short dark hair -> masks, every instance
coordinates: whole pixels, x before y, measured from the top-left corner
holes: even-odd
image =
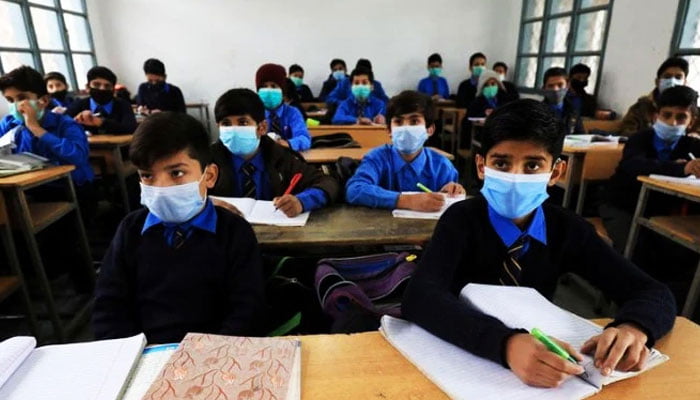
[[[471,55],[469,59],[469,66],[471,67],[476,59],[479,58],[484,58],[484,60],[487,60],[486,56],[484,54],[480,52],[476,52]]]
[[[549,78],[562,76],[566,79],[568,80],[568,76],[565,69],[560,67],[551,67],[545,71],[543,81],[543,86],[547,84],[546,83],[549,79]]]
[[[249,89],[240,88],[229,90],[220,96],[216,102],[214,110],[215,120],[219,124],[225,117],[233,115],[249,115],[258,123],[262,122],[265,118],[265,108],[258,94]]]
[[[371,83],[374,83],[374,78],[373,71],[370,69],[361,66],[357,66],[351,73],[350,78],[351,82],[352,80],[355,76],[363,75],[367,75]]]
[[[416,112],[420,113],[424,116],[426,127],[433,125],[435,120],[435,108],[434,103],[430,96],[411,90],[405,90],[390,99],[387,107],[386,118],[388,125],[394,116]]]
[[[330,68],[332,69],[338,64],[342,64],[343,68],[347,70],[347,67],[345,61],[341,59],[336,59],[338,58],[334,59],[330,62]]]
[[[46,85],[40,73],[34,69],[28,66],[21,66],[7,73],[0,78],[0,91],[4,92],[7,88],[14,88],[21,91],[25,91],[34,93],[39,97],[46,95],[47,93]]]
[[[489,150],[499,143],[507,140],[522,141],[530,141],[542,146],[556,159],[560,156],[563,146],[564,134],[562,125],[560,121],[545,103],[531,99],[519,99],[511,102],[495,109],[493,113],[489,115],[485,122],[481,149],[480,154],[485,157]]]
[[[88,83],[94,79],[101,78],[106,80],[112,83],[112,85],[116,85],[117,80],[117,76],[108,68],[103,66],[96,66],[92,68],[87,72],[87,79]]]
[[[680,85],[678,86],[674,86],[663,91],[656,102],[659,110],[664,107],[675,107],[690,108],[692,116],[696,116],[698,113],[697,103],[698,99],[698,93],[690,87]]]
[[[44,75],[44,81],[46,85],[50,80],[57,80],[61,82],[65,85],[68,86],[67,80],[66,80],[65,76],[61,73],[56,71],[52,71]]]
[[[443,61],[441,56],[437,53],[432,53],[428,58],[428,64],[435,62],[439,62],[441,65]]]
[[[508,71],[508,67],[506,63],[501,61],[497,61],[499,62],[494,63],[492,69],[494,70],[499,66],[504,68],[506,72]]]
[[[294,64],[289,67],[288,74],[291,75],[292,73],[299,72],[304,73],[304,69],[299,65],[298,64]]]
[[[578,63],[570,68],[569,72],[569,76],[580,73],[584,73],[589,76],[591,75],[591,68],[586,65],[582,63]]]
[[[166,75],[165,71],[165,67],[164,63],[159,60],[154,58],[150,58],[144,62],[143,69],[145,74],[152,74],[157,75],[164,76]]]
[[[134,165],[141,169],[149,169],[157,161],[175,154],[186,149],[189,156],[199,162],[202,170],[213,161],[208,134],[205,128],[197,119],[185,113],[167,111],[151,115],[139,125],[134,133],[132,142],[130,145],[129,156]]]
[[[677,67],[683,70],[685,76],[687,77],[689,70],[689,65],[688,61],[682,58],[678,57],[672,57],[665,60],[658,69],[656,77],[660,78],[665,70],[672,67]]]
[[[360,60],[359,58],[356,64],[356,68],[361,67],[371,70],[372,70],[372,65],[370,60],[369,59],[361,58]]]

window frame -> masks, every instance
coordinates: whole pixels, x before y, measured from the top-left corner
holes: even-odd
[[[538,17],[526,17],[528,0],[522,0],[519,35],[517,45],[514,80],[518,86],[518,90],[522,93],[537,94],[542,94],[541,81],[544,74],[543,66],[545,58],[561,57],[565,59],[564,68],[568,71],[573,64],[573,59],[579,57],[596,56],[600,59],[597,70],[596,83],[593,94],[597,94],[600,84],[609,33],[609,29],[612,15],[614,0],[609,0],[607,4],[581,9],[583,0],[574,0],[571,10],[563,12],[550,13],[550,9],[554,0],[544,0],[544,9],[542,15]],[[597,51],[576,51],[575,46],[579,23],[581,15],[599,11],[607,11],[601,49]],[[570,26],[566,41],[566,52],[545,52],[547,32],[551,21],[565,17],[570,17]],[[521,51],[524,39],[525,25],[534,22],[541,22],[540,39],[537,53],[525,53]],[[533,58],[537,60],[535,73],[536,79],[534,88],[519,85],[520,75],[523,71],[520,70],[520,63],[523,58]]]
[[[673,57],[678,56],[678,57],[687,56],[700,56],[700,46],[696,48],[680,48],[683,32],[688,15],[688,12],[690,4],[690,0],[679,0],[673,35],[672,37],[669,56]]]
[[[48,6],[41,4],[35,3],[30,0],[1,0],[6,2],[16,4],[20,6],[24,24],[29,43],[29,49],[23,48],[0,46],[0,52],[5,52],[9,51],[30,54],[37,70],[43,74],[51,71],[45,71],[41,57],[42,54],[60,54],[65,56],[68,75],[66,77],[73,91],[78,92],[83,88],[78,87],[78,83],[73,60],[73,55],[87,55],[91,57],[94,65],[97,65],[94,42],[88,14],[86,0],[80,0],[84,11],[83,13],[75,11],[62,9],[61,0],[53,0],[54,6]],[[36,8],[56,12],[58,27],[60,33],[63,50],[40,50],[31,14],[31,8]],[[77,51],[70,48],[69,36],[64,19],[64,13],[84,18],[87,25],[87,38],[91,51]],[[0,59],[0,74],[4,74],[10,71],[5,70]]]

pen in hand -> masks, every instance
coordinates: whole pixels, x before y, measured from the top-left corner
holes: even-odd
[[[302,173],[297,173],[295,174],[294,174],[290,181],[289,185],[283,194],[283,196],[290,194],[294,188],[301,179],[303,177]],[[280,208],[276,206],[275,210],[276,211]]]
[[[543,332],[537,328],[533,328],[530,332],[532,336],[545,345],[548,350],[569,361],[577,365],[580,365],[578,361],[573,357],[565,350]],[[583,373],[577,376],[584,381],[598,388],[598,387],[590,378],[588,373],[584,369]]]

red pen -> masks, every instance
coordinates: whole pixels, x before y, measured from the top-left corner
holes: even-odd
[[[286,195],[291,194],[292,191],[296,185],[301,179],[303,175],[301,174],[303,173],[298,173],[294,174],[290,181],[289,185],[283,194],[283,196]],[[277,211],[279,207],[275,207],[275,211]]]

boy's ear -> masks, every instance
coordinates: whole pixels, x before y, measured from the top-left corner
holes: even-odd
[[[205,171],[205,175],[203,179],[205,186],[209,189],[213,189],[217,181],[219,172],[218,165],[214,163],[209,163]]]
[[[429,126],[428,126],[426,130],[429,138],[431,136],[434,134],[435,130],[436,127],[434,123]]]
[[[475,161],[477,172],[478,177],[480,180],[484,180],[485,172],[484,173],[485,163],[485,158],[481,155],[476,153],[475,157]]]
[[[554,164],[551,176],[547,186],[553,186],[563,177],[566,172],[567,166],[567,162],[559,158]]]
[[[257,124],[257,133],[258,137],[260,137],[266,134],[268,131],[267,121],[265,120],[264,120]]]
[[[38,98],[38,100],[40,107],[45,108],[47,108],[49,105],[51,101],[50,95],[46,94]]]

